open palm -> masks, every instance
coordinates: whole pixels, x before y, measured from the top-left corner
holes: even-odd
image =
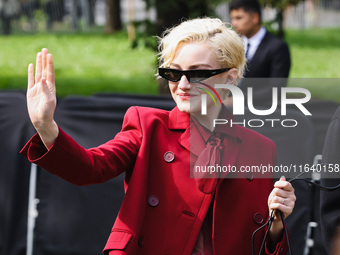
[[[28,77],[27,100],[28,112],[32,123],[45,143],[49,143],[54,141],[56,134],[57,126],[53,119],[56,106],[56,100],[55,77],[52,54],[49,54],[47,49],[43,48],[42,51],[37,54],[35,76],[34,73],[34,67],[31,63],[28,68]],[[43,139],[46,138],[46,141]]]

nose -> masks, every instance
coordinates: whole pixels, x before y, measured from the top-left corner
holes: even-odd
[[[190,89],[191,85],[187,77],[183,74],[179,82],[178,87],[183,90],[186,89]]]

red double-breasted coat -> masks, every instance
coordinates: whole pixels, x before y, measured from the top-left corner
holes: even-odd
[[[60,129],[59,134],[52,148],[47,152],[38,135],[34,136],[21,151],[32,162],[70,182],[79,185],[86,185],[105,182],[125,171],[125,196],[103,253],[115,251],[114,254],[163,255],[191,255],[208,208],[212,203],[212,246],[215,254],[237,254],[246,255],[251,254],[251,236],[254,230],[264,224],[268,216],[267,198],[273,187],[273,180],[266,178],[230,178],[220,179],[214,194],[205,194],[199,190],[194,179],[190,177],[189,169],[190,159],[197,157],[193,147],[190,153],[190,118],[188,114],[180,112],[177,107],[170,111],[141,107],[131,107],[126,113],[122,129],[114,139],[96,148],[84,149]],[[226,131],[227,138],[224,152],[226,156],[222,161],[224,165],[231,164],[238,168],[242,166],[266,164],[274,165],[276,157],[275,145],[272,141],[246,128],[234,125]],[[274,254],[283,254],[287,252],[285,238],[277,245]],[[264,234],[264,230],[256,235],[255,245],[257,255]]]

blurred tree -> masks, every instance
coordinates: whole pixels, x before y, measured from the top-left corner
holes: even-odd
[[[270,23],[275,23],[275,21],[278,25],[277,36],[283,38],[284,36],[284,30],[283,26],[284,20],[284,12],[286,8],[290,5],[295,5],[301,2],[306,0],[259,0],[260,3],[264,6],[269,6],[273,8],[276,8],[277,10],[276,18]]]
[[[183,0],[145,0],[148,7],[152,6],[156,7],[157,15],[156,27],[157,35],[160,35],[165,29],[177,24],[182,20],[187,18],[191,18],[203,16],[209,16],[214,15],[213,8],[219,4],[225,2],[230,2],[230,0],[193,0],[189,1]],[[283,26],[284,12],[287,7],[291,5],[295,5],[306,0],[258,0],[262,6],[268,6],[277,9],[277,14],[274,20],[270,22],[271,24],[276,23],[278,24],[277,36],[284,37],[284,30]]]
[[[113,33],[122,29],[122,23],[120,15],[121,10],[120,5],[120,0],[106,0],[107,6],[107,14],[106,29],[106,33]]]
[[[184,19],[207,16],[212,14],[211,2],[215,2],[216,0],[212,1],[206,0],[193,0],[189,1],[185,0],[145,0],[148,6],[153,6],[156,8],[157,16],[156,27],[156,31],[157,35],[161,35],[164,30],[173,26],[180,23]]]

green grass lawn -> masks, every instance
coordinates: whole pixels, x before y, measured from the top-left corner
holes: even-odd
[[[61,35],[49,34],[0,36],[0,89],[26,89],[27,64],[35,61],[35,54],[46,46],[53,54],[55,63],[57,92],[60,97],[72,94],[89,95],[100,92],[116,92],[144,94],[158,94],[158,87],[154,75],[156,71],[156,52],[142,46],[132,49],[125,33],[121,33],[113,35],[101,35],[93,34],[72,35],[68,34]],[[310,90],[313,98],[326,99],[340,101],[340,85],[337,85],[338,80],[321,82],[326,78],[340,78],[339,64],[340,56],[340,28],[335,29],[319,29],[299,31],[286,31],[286,39],[290,46],[292,58],[291,78],[323,78],[321,79],[312,79],[318,82],[303,81],[298,83]],[[293,82],[297,84],[297,79]]]
[[[340,102],[340,52],[340,28],[333,29],[319,29],[300,31],[296,30],[287,32],[286,39],[290,46],[292,58],[292,67],[290,77],[295,78],[309,78],[307,79],[294,79],[295,87],[299,84],[299,86],[307,88],[311,93],[313,98],[333,100]]]
[[[90,95],[99,92],[121,92],[147,94],[156,94],[158,90],[154,75],[156,71],[156,55],[152,50],[141,47],[131,49],[129,42],[125,34],[117,34],[112,36],[106,35],[23,35],[4,37],[0,37],[0,89],[11,89],[26,88],[27,80],[27,67],[29,63],[35,63],[35,59],[36,53],[44,47],[48,48],[53,55],[55,65],[56,79],[56,83],[58,96],[63,97],[70,94]]]
[[[300,31],[301,30],[287,31],[286,40],[289,44],[292,56],[292,64],[291,77],[296,78],[340,78],[339,66],[340,52],[340,28],[335,29],[320,29]]]

